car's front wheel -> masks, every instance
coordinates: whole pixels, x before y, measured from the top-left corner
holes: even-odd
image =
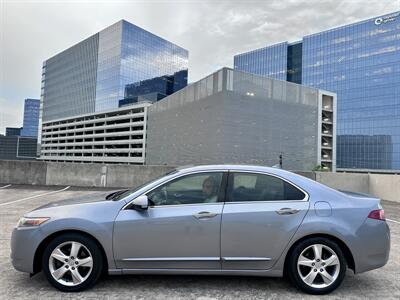
[[[69,233],[57,237],[49,243],[44,252],[42,263],[43,270],[49,282],[58,289],[65,292],[77,292],[88,288],[95,284],[102,272],[103,263],[101,251],[94,241],[84,235],[73,233]]]
[[[327,294],[334,290],[340,285],[344,278],[346,271],[346,260],[340,247],[334,242],[326,238],[309,238],[296,245],[290,255],[288,265],[288,275],[295,286],[307,293],[314,294]]]

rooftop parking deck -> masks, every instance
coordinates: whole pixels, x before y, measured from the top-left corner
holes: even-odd
[[[11,232],[18,220],[24,213],[49,202],[96,193],[101,193],[110,189],[57,186],[33,186],[0,184],[0,299],[59,299],[63,298],[96,299],[232,299],[295,298],[310,299],[315,297],[303,294],[291,286],[286,280],[279,278],[211,276],[156,276],[150,275],[136,276],[109,276],[100,280],[94,288],[78,294],[64,294],[51,287],[41,272],[30,279],[28,274],[16,271],[11,264],[10,255],[10,242]],[[400,223],[400,203],[386,201],[382,201],[391,231],[391,250],[389,262],[384,268],[354,276],[350,270],[342,285],[325,299],[364,298],[400,299]]]

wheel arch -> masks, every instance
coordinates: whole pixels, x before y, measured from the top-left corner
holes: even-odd
[[[61,230],[52,233],[45,238],[41,242],[37,248],[34,255],[33,268],[33,274],[39,273],[42,269],[42,261],[44,252],[48,244],[54,239],[62,235],[71,233],[78,234],[85,236],[89,238],[95,242],[99,248],[101,252],[103,261],[103,273],[107,272],[108,268],[108,263],[106,254],[104,248],[99,241],[99,240],[92,235],[84,231],[78,230]]]
[[[301,242],[307,239],[312,238],[326,238],[331,240],[336,243],[340,248],[345,256],[346,262],[349,268],[355,272],[355,263],[353,255],[350,249],[346,244],[344,241],[337,237],[329,234],[321,233],[316,233],[308,235],[307,235],[300,238],[290,246],[290,247],[286,254],[284,264],[284,275],[288,269],[288,267],[289,257],[295,246]]]

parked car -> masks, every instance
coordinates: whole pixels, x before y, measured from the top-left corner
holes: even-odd
[[[73,292],[81,291],[94,285],[103,272],[113,275],[124,274],[203,274],[222,275],[287,276],[297,288],[312,294],[323,294],[331,292],[340,285],[348,267],[357,274],[384,266],[388,260],[390,245],[390,234],[379,199],[352,193],[346,194],[299,175],[279,169],[255,166],[223,165],[214,165],[179,169],[137,188],[118,191],[102,195],[51,203],[25,214],[11,235],[12,263],[17,270],[34,274],[42,270],[51,284],[61,291]]]

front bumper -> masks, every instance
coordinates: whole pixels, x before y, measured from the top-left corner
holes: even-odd
[[[11,256],[10,254],[12,264],[16,270],[29,273],[34,273],[34,258],[36,250],[40,243],[42,235],[41,230],[37,227],[20,227],[22,228],[15,227],[12,233],[11,240]]]

